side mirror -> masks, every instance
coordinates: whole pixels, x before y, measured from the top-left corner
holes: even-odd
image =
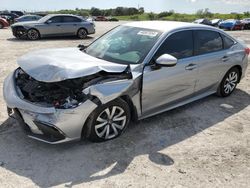
[[[169,67],[172,67],[176,65],[178,60],[173,56],[168,54],[164,54],[162,55],[155,60],[157,61],[155,61],[157,65]]]
[[[87,46],[83,45],[84,44],[79,44],[78,47],[80,50],[84,50]]]
[[[48,20],[44,23],[48,24],[52,23],[52,20]]]

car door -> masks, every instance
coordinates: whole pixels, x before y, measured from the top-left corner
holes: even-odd
[[[173,67],[158,67],[153,63],[145,66],[143,74],[142,97],[142,113],[144,117],[155,112],[161,111],[168,106],[180,100],[190,96],[194,93],[194,88],[196,80],[197,74],[196,59],[193,55],[194,48],[193,43],[193,32],[189,30],[182,31],[176,32],[167,37],[167,38],[160,47],[154,55],[153,59],[155,59],[163,54],[170,54],[178,59],[177,65]]]
[[[64,31],[63,30],[62,25],[63,21],[62,16],[54,16],[52,17],[46,21],[43,25],[39,26],[40,27],[39,29],[43,35],[51,36],[55,36],[62,35]]]
[[[77,32],[78,26],[81,21],[82,20],[78,18],[73,16],[63,16],[63,23],[61,25],[62,30],[64,35],[75,35]]]
[[[194,40],[195,54],[197,58],[198,72],[197,83],[195,89],[196,92],[200,92],[204,91],[215,90],[222,77],[225,73],[225,66],[224,62],[228,61],[230,59],[226,54],[227,51],[223,49],[223,41],[221,36],[219,32],[207,30],[197,30],[195,31],[194,32]]]

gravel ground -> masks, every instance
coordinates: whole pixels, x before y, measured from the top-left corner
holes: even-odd
[[[96,37],[120,23],[103,23],[97,23],[97,32],[94,36],[82,41],[75,38],[62,38],[45,39],[35,42],[16,40],[12,35],[10,29],[0,29],[0,161],[0,187],[72,187],[103,187],[107,188],[118,187],[226,187],[250,187],[250,181],[250,72],[249,68],[246,76],[239,85],[234,94],[227,98],[220,98],[212,96],[165,113],[141,121],[130,126],[120,138],[104,143],[95,144],[85,141],[54,146],[38,142],[27,138],[15,121],[8,118],[2,94],[3,79],[17,66],[15,62],[22,55],[32,50],[37,49],[59,47],[72,47],[82,43],[86,44],[90,42]],[[244,39],[250,48],[250,31],[233,31],[231,35]]]

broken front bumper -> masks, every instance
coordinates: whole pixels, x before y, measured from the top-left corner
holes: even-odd
[[[14,73],[12,73],[5,79],[3,89],[3,95],[8,107],[8,114],[18,120],[19,124],[25,129],[29,137],[48,143],[53,144],[61,143],[80,139],[82,134],[82,128],[91,112],[98,106],[88,99],[77,107],[72,109],[57,109],[53,107],[49,107],[39,106],[38,104],[34,104],[21,98],[21,97],[18,93],[18,89],[15,84]]]

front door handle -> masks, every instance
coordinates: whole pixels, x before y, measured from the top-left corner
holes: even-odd
[[[55,25],[58,26],[62,26],[60,25]]]
[[[186,70],[192,70],[197,68],[197,65],[192,63],[185,67]]]
[[[229,57],[228,56],[224,56],[222,59],[223,62],[225,62],[229,60]]]

